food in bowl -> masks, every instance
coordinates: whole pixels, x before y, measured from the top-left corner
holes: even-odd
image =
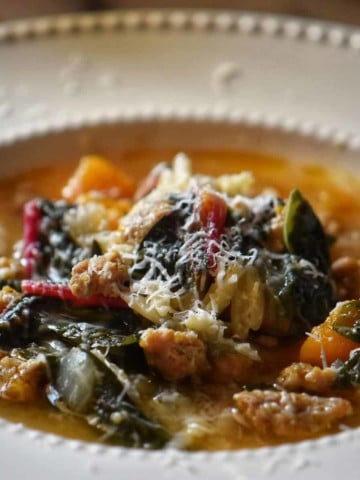
[[[27,405],[28,412],[46,404],[44,419],[58,411],[62,418],[77,419],[74,424],[88,424],[101,441],[142,448],[234,449],[302,440],[359,425],[360,343],[360,207],[357,195],[359,183],[348,174],[316,166],[298,166],[269,158],[251,164],[255,173],[240,169],[239,163],[232,163],[233,173],[193,173],[191,161],[185,154],[177,154],[172,164],[159,163],[138,183],[107,159],[92,156],[84,158],[64,186],[60,198],[16,198],[23,207],[23,239],[14,245],[13,253],[1,258],[0,325],[0,413],[11,418],[11,405]],[[35,185],[41,182],[41,172],[32,174]]]

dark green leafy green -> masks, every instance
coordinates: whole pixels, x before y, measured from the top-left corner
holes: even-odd
[[[34,278],[48,279],[55,282],[70,278],[73,266],[83,259],[88,258],[96,254],[101,254],[101,250],[98,243],[94,241],[91,246],[86,248],[79,246],[69,232],[69,228],[64,220],[65,214],[72,209],[76,209],[77,205],[70,205],[62,201],[58,201],[54,202],[43,199],[39,199],[39,206],[41,214],[41,218],[38,235],[38,252],[35,265]]]
[[[72,346],[77,346],[86,351],[90,351],[94,349],[99,351],[128,372],[140,372],[146,370],[146,362],[144,356],[143,351],[138,344],[139,337],[136,331],[130,335],[125,335],[118,330],[101,327],[82,322],[76,323],[63,320],[54,322],[49,321],[43,325],[43,334],[47,333],[47,336],[54,337],[63,342]]]
[[[138,344],[138,333],[142,327],[140,320],[128,309],[84,308],[74,307],[58,299],[25,296],[0,317],[0,345],[10,348],[17,347],[23,347],[35,342],[41,345],[45,342],[55,340],[63,342],[70,346],[79,346],[86,350],[97,349],[108,356],[111,360],[131,372],[135,371],[140,372],[147,370],[143,351]]]
[[[118,331],[113,329],[109,329],[92,325],[84,322],[78,323],[64,321],[53,322],[55,323],[48,322],[44,325],[46,329],[62,339],[72,344],[88,350],[96,348],[103,352],[107,351],[108,353],[113,352],[114,355],[125,346],[132,345],[138,342],[138,337],[136,334],[125,336]]]
[[[194,265],[195,261],[190,250],[187,255],[179,255],[181,248],[185,241],[186,230],[183,227],[187,218],[193,212],[195,197],[192,195],[171,195],[168,202],[173,205],[173,210],[168,214],[163,217],[153,226],[140,243],[135,255],[134,263],[129,272],[131,279],[136,281],[147,275],[149,279],[159,279],[164,280],[170,277],[173,283],[170,288],[174,291],[193,284],[194,280],[193,271],[201,268]],[[207,266],[205,259],[201,266],[202,269]]]
[[[358,350],[353,351],[348,360],[344,362],[340,360],[336,360],[331,366],[337,370],[337,377],[335,386],[338,388],[348,388],[360,385],[360,349],[356,349]]]
[[[285,208],[283,237],[285,245],[289,253],[298,255],[303,258],[311,262],[320,270],[325,273],[328,272],[330,265],[329,241],[319,220],[308,201],[304,199],[298,190],[294,189],[290,194],[288,201]]]
[[[146,366],[143,352],[138,343],[138,333],[141,327],[141,322],[131,311],[122,309],[86,308],[74,307],[58,299],[24,296],[0,316],[0,344],[12,350],[12,355],[20,359],[27,360],[41,354],[47,363],[49,375],[48,398],[55,407],[81,417],[91,425],[99,429],[109,441],[136,447],[155,448],[163,446],[167,439],[167,435],[161,426],[145,417],[136,401],[138,397],[126,373],[137,374],[145,370]]]
[[[35,340],[38,334],[41,321],[39,317],[36,313],[36,306],[40,301],[38,297],[24,297],[13,304],[0,315],[0,346],[5,346],[9,348],[14,347],[22,346]]]
[[[233,214],[229,220],[229,233],[227,239],[228,251],[236,251],[240,253],[240,262],[249,262],[258,269],[262,280],[265,294],[266,312],[261,329],[270,334],[282,336],[298,336],[325,320],[336,300],[333,284],[329,275],[329,247],[327,238],[319,221],[309,204],[296,189],[291,194],[285,209],[284,229],[283,234],[286,251],[273,252],[269,248],[267,242],[272,220],[283,207],[281,200],[264,197],[261,202],[255,201],[253,211],[247,211],[245,216]],[[243,257],[247,255],[249,260]]]
[[[76,307],[60,299],[35,296],[23,296],[0,315],[0,345],[7,345],[11,347],[21,346],[34,341],[45,332],[47,324],[55,324],[58,322],[85,322],[91,324],[95,327],[102,327],[116,331],[118,335],[123,335],[127,336],[136,333],[142,326],[139,318],[129,309],[117,309],[102,307],[86,308],[80,307]]]
[[[51,363],[51,371],[52,381],[48,393],[49,400],[56,407],[68,413],[72,413],[85,419],[90,425],[95,426],[104,433],[106,440],[120,443],[125,446],[148,448],[154,449],[163,447],[169,437],[161,426],[145,417],[140,410],[130,398],[131,392],[130,380],[123,370],[107,361],[106,358],[94,352],[86,352],[78,348],[72,348],[68,353],[57,361]],[[78,381],[83,377],[87,381]],[[75,392],[72,386],[76,385]]]
[[[359,320],[354,323],[354,325],[350,327],[346,326],[338,326],[334,325],[333,328],[336,332],[356,342],[360,342],[360,320]]]
[[[360,342],[360,300],[350,300],[338,304],[332,314],[334,321],[332,327],[336,332],[350,339],[355,342]]]
[[[310,262],[304,261],[296,255],[287,254],[275,255],[263,252],[257,263],[263,275],[269,297],[272,298],[271,307],[275,311],[271,317],[273,322],[268,322],[265,328],[268,333],[279,335],[301,335],[316,325],[324,321],[336,302],[333,286],[329,276],[316,269]]]

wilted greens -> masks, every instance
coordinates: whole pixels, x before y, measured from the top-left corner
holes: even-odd
[[[35,358],[40,354],[47,361],[49,375],[48,398],[56,408],[82,417],[92,425],[101,430],[109,441],[118,441],[125,445],[149,448],[158,448],[166,442],[167,435],[161,426],[145,417],[129,397],[131,381],[128,377],[128,373],[143,373],[147,368],[143,353],[138,344],[138,333],[141,327],[141,321],[128,310],[90,309],[76,308],[59,300],[25,296],[4,314],[0,321],[0,345],[8,347],[18,347],[13,350],[14,357],[27,359]],[[114,323],[118,328],[110,328]]]

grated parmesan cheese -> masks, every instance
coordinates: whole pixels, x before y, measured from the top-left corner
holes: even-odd
[[[106,210],[103,206],[98,203],[93,202],[89,202],[84,204],[79,204],[76,208],[72,208],[67,211],[64,216],[64,223],[69,228],[69,232],[72,238],[81,239],[85,236],[95,232],[103,231],[108,229]]]
[[[246,341],[250,333],[261,329],[265,316],[265,295],[293,269],[306,270],[306,275],[314,278],[324,275],[310,262],[293,255],[291,261],[283,262],[283,254],[270,251],[262,242],[281,202],[269,192],[253,197],[248,196],[254,181],[251,172],[243,172],[233,175],[223,175],[216,178],[203,175],[192,175],[191,162],[185,154],[179,153],[175,157],[171,168],[159,168],[154,170],[159,176],[156,186],[142,197],[121,220],[117,231],[107,232],[105,209],[99,203],[89,202],[67,212],[65,220],[73,237],[83,242],[96,238],[104,252],[115,251],[129,264],[129,288],[122,296],[136,313],[158,326],[169,326],[176,330],[189,330],[195,332],[206,343],[211,352],[218,351],[238,352],[252,359],[258,359],[257,353]],[[205,210],[205,214],[210,216],[207,224],[200,215],[201,203],[199,199],[204,191],[217,194],[228,207],[226,222],[222,218],[219,233],[216,224],[218,211]],[[102,272],[105,279],[108,272]]]
[[[157,187],[154,190],[150,195],[152,196],[166,193],[170,193],[182,191],[185,191],[188,187],[192,177],[191,163],[188,157],[183,153],[178,153],[175,157],[173,163],[172,169],[163,169],[160,175]]]
[[[218,177],[214,179],[213,184],[214,188],[221,192],[233,197],[237,195],[247,195],[250,191],[253,186],[254,182],[253,176],[251,172],[242,172],[238,174],[228,175],[223,175]]]

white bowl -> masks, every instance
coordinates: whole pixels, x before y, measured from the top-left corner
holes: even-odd
[[[359,170],[360,112],[357,90],[360,83],[360,32],[353,28],[333,24],[311,23],[301,19],[241,13],[198,11],[128,11],[128,12],[46,18],[0,25],[0,165],[2,177],[36,165],[78,158],[81,154],[96,150],[104,153],[123,149],[158,148],[249,150],[288,157],[301,161],[340,164],[355,171]],[[273,448],[211,453],[202,452],[192,453],[172,451],[150,452],[82,443],[42,433],[0,420],[1,474],[5,477],[15,473],[20,478],[86,479],[96,477],[107,479],[144,476],[160,479],[184,480],[194,478],[225,479],[299,479],[304,477],[321,479],[353,478],[360,445],[360,428],[315,440]]]

